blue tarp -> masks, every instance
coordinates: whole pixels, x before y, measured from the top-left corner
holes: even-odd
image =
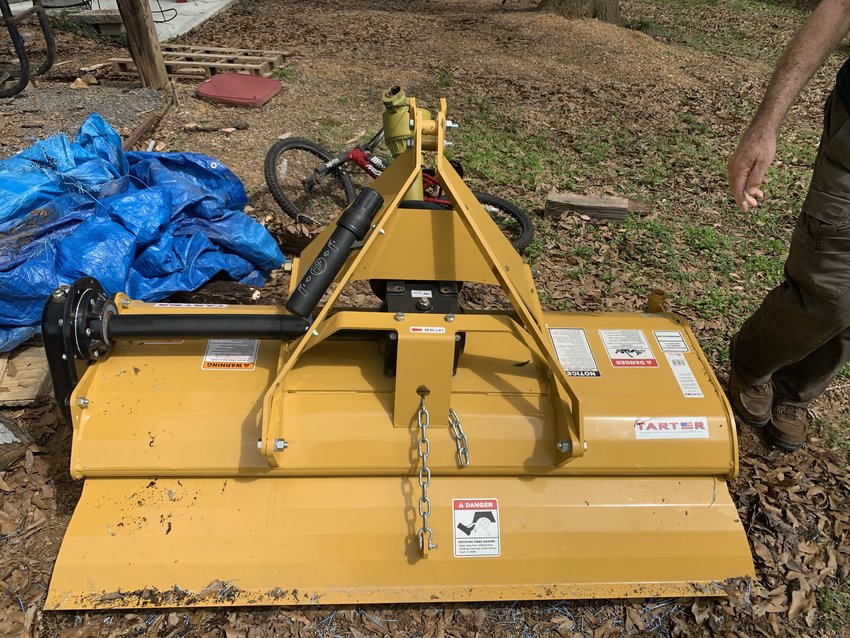
[[[73,143],[61,133],[40,142],[10,158],[0,161],[0,352],[10,350],[37,332],[45,299],[59,285],[87,275],[99,280],[109,295],[123,290],[132,298],[150,301],[160,300],[175,292],[193,290],[220,274],[249,285],[262,285],[271,270],[280,266],[284,259],[276,242],[263,226],[241,211],[248,201],[242,183],[231,171],[214,159],[201,154],[122,152],[120,136],[96,113],[84,122]]]

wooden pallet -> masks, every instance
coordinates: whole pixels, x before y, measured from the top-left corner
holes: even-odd
[[[162,44],[161,48],[167,72],[169,77],[196,79],[208,77],[221,72],[241,72],[269,77],[274,70],[282,65],[285,58],[292,54],[288,51],[271,51],[214,47],[206,47],[187,45]],[[111,58],[110,62],[114,73],[125,75],[140,75],[132,59],[128,58]]]

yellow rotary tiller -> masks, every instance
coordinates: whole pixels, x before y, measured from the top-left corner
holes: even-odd
[[[754,575],[746,537],[725,483],[738,469],[734,418],[717,380],[689,328],[674,314],[548,312],[542,309],[530,270],[443,155],[446,114],[445,100],[434,119],[410,99],[402,112],[408,132],[389,168],[295,260],[288,306],[196,306],[140,303],[120,294],[110,301],[92,278],[57,290],[44,308],[44,338],[58,401],[73,425],[72,476],[87,479],[54,568],[47,609],[246,605],[280,605],[719,595],[731,580]],[[463,281],[502,287],[512,311],[464,311],[457,296]],[[341,289],[355,280],[370,280],[384,301],[379,311],[335,307]],[[452,206],[433,209],[416,201],[425,151],[433,152],[436,177]]]

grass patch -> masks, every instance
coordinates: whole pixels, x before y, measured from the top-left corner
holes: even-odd
[[[845,629],[850,623],[850,595],[847,591],[843,591],[832,587],[820,587],[816,593],[818,608],[823,616],[824,625],[829,629],[835,631],[839,631]],[[844,589],[847,589],[847,583],[844,583]]]
[[[283,66],[277,68],[272,71],[271,76],[281,81],[288,81],[294,78],[295,72],[294,68],[287,66]]]
[[[835,421],[829,421],[821,419],[816,420],[814,424],[815,428],[819,431],[829,444],[830,448],[836,452],[842,463],[845,468],[850,468],[850,417],[846,417]]]
[[[454,83],[455,79],[453,73],[450,68],[442,65],[438,65],[432,69],[433,74],[439,86],[445,88],[451,87]]]

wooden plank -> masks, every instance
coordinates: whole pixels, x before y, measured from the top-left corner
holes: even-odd
[[[46,398],[51,388],[49,377],[49,371],[42,345],[23,345],[10,353],[3,353],[0,357],[4,363],[0,376],[0,406],[25,406],[42,400]]]
[[[11,419],[4,415],[0,414],[0,473],[25,454],[28,447],[33,441],[30,435],[18,426]]]
[[[253,55],[266,57],[283,58],[292,56],[292,52],[287,50],[269,50],[245,49],[222,47],[212,47],[192,45],[162,44],[161,47],[164,52],[183,52],[218,53]]]
[[[143,85],[156,89],[162,89],[166,87],[168,79],[156,30],[148,0],[116,0],[124,24],[127,36],[129,49],[141,77]]]
[[[206,77],[222,71],[242,71],[257,75],[269,76],[275,67],[268,61],[257,63],[224,63],[208,61],[188,60],[165,60],[166,72],[171,77]],[[138,75],[139,71],[132,60],[120,58],[111,58],[112,70],[115,74],[132,75]]]
[[[547,197],[543,215],[549,217],[559,217],[565,213],[574,213],[588,216],[595,219],[619,221],[623,221],[629,213],[641,215],[649,213],[651,209],[651,203],[620,197],[605,196],[597,197],[580,195],[573,193],[559,193],[552,190]]]

